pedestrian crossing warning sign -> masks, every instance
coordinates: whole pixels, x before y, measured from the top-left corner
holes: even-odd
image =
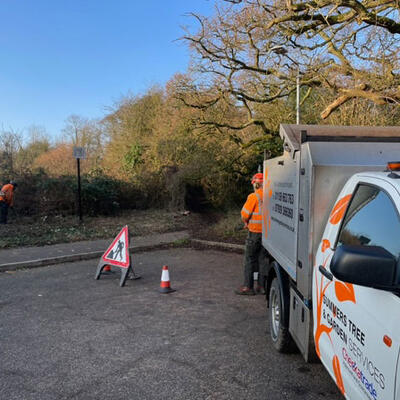
[[[106,263],[124,268],[129,268],[130,261],[129,258],[129,245],[128,226],[125,226],[116,237],[112,243],[103,255],[102,258]]]
[[[131,261],[129,251],[129,235],[128,226],[125,226],[119,233],[115,238],[111,244],[102,256],[99,262],[96,272],[95,279],[98,280],[104,268],[107,266],[110,271],[110,266],[113,266],[121,268],[121,272],[120,287],[124,286],[127,278],[132,279],[137,279],[141,276],[136,275],[131,264]],[[103,272],[104,274],[107,272]]]

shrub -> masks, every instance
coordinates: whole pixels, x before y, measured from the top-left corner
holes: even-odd
[[[88,215],[94,216],[95,215],[115,215],[120,209],[120,199],[122,190],[121,183],[108,177],[102,176],[96,177],[84,177],[81,182],[82,202],[83,212]]]
[[[43,172],[16,177],[15,178],[19,183],[16,196],[16,207],[21,215],[33,216],[46,215],[71,215],[77,213],[77,192],[78,186],[76,176],[61,176],[56,178],[50,177]],[[123,209],[136,208],[142,199],[147,197],[131,184],[114,179],[100,173],[90,175],[85,175],[81,177],[81,189],[82,209],[84,214],[93,216],[98,215],[114,215]]]

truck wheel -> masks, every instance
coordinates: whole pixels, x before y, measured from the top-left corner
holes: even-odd
[[[274,346],[279,352],[283,353],[292,352],[294,348],[294,343],[289,332],[287,324],[288,318],[284,314],[284,308],[282,304],[282,291],[278,279],[274,278],[270,287],[269,300],[269,315],[270,335]]]

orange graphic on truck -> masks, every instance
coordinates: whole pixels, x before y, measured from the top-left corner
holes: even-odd
[[[333,329],[334,328],[326,325],[321,322],[322,317],[322,313],[323,299],[326,291],[332,282],[330,281],[324,285],[324,278],[325,277],[321,276],[320,285],[318,285],[318,278],[315,272],[317,307],[316,329],[314,337],[316,353],[321,359],[320,348],[319,343],[322,335],[325,333],[328,337],[333,346],[332,340],[330,335]],[[333,370],[335,377],[337,385],[343,395],[345,394],[345,390],[341,371],[339,357],[335,355],[332,361]],[[328,247],[329,240],[324,240],[322,246],[322,251],[325,252],[327,248],[330,248],[330,243]],[[331,256],[331,254],[324,260],[323,267],[325,268],[326,265]],[[315,271],[317,270],[315,267]]]
[[[320,277],[320,284],[318,281],[317,267],[314,265],[317,305],[316,328],[314,338],[316,351],[319,357],[321,357],[320,350],[320,343],[321,336],[325,333],[328,337],[333,347],[331,336],[331,334],[333,327],[322,323],[323,301],[325,293],[332,281],[325,282],[323,276]],[[337,299],[340,302],[349,301],[356,303],[354,288],[352,284],[339,281],[334,281],[335,294]],[[330,218],[331,223],[338,224],[344,215],[349,201],[349,196],[345,196],[340,200],[336,204]],[[345,390],[342,375],[339,358],[337,354],[335,354],[332,360],[332,366],[337,385],[343,395],[345,394]],[[321,253],[330,253],[326,255],[323,264],[323,268],[327,265],[329,260],[333,253],[331,247],[331,242],[327,239],[323,239],[321,245]],[[336,317],[336,313],[334,311],[332,316]]]
[[[263,206],[263,233],[265,238],[267,238],[271,225],[271,218],[269,210],[269,203],[273,193],[271,186],[271,182],[268,178],[268,169],[266,168],[264,172],[264,185]]]
[[[317,308],[316,329],[314,338],[316,351],[318,357],[322,357],[320,355],[319,342],[322,335],[325,332],[328,336],[330,341],[332,342],[330,335],[331,331],[332,331],[333,327],[329,327],[321,322],[322,316],[322,312],[323,300],[325,293],[331,282],[327,282],[324,287],[324,278],[325,277],[321,276],[320,285],[318,285],[318,277],[316,272],[315,274],[316,288]],[[323,264],[324,268],[330,257],[328,255]],[[315,272],[317,269],[315,267]]]
[[[329,222],[334,225],[338,224],[343,218],[350,200],[352,196],[351,194],[345,196],[336,203],[329,218]]]
[[[356,303],[354,288],[353,284],[339,281],[335,281],[335,292],[337,299],[339,302],[350,301],[354,303]]]
[[[336,383],[339,389],[343,395],[345,394],[345,390],[342,375],[341,370],[340,363],[339,359],[337,355],[335,355],[332,362],[333,366],[333,370],[335,375],[336,381]]]

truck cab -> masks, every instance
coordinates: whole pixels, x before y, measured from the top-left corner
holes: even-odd
[[[351,399],[396,399],[400,394],[395,386],[398,364],[400,337],[400,271],[399,267],[400,245],[400,175],[394,171],[378,172],[369,172],[353,175],[344,186],[330,215],[315,259],[313,295],[314,333],[316,351],[324,365],[335,380],[341,392]]]
[[[296,345],[307,362],[319,358],[334,380],[344,396],[349,399],[400,399],[400,371],[399,367],[400,345],[400,234],[400,162],[391,162],[400,159],[400,127],[342,127],[295,125],[282,125],[280,131],[284,144],[284,155],[264,162],[263,239],[267,262],[264,270],[269,311],[270,336],[278,351],[289,351]]]

